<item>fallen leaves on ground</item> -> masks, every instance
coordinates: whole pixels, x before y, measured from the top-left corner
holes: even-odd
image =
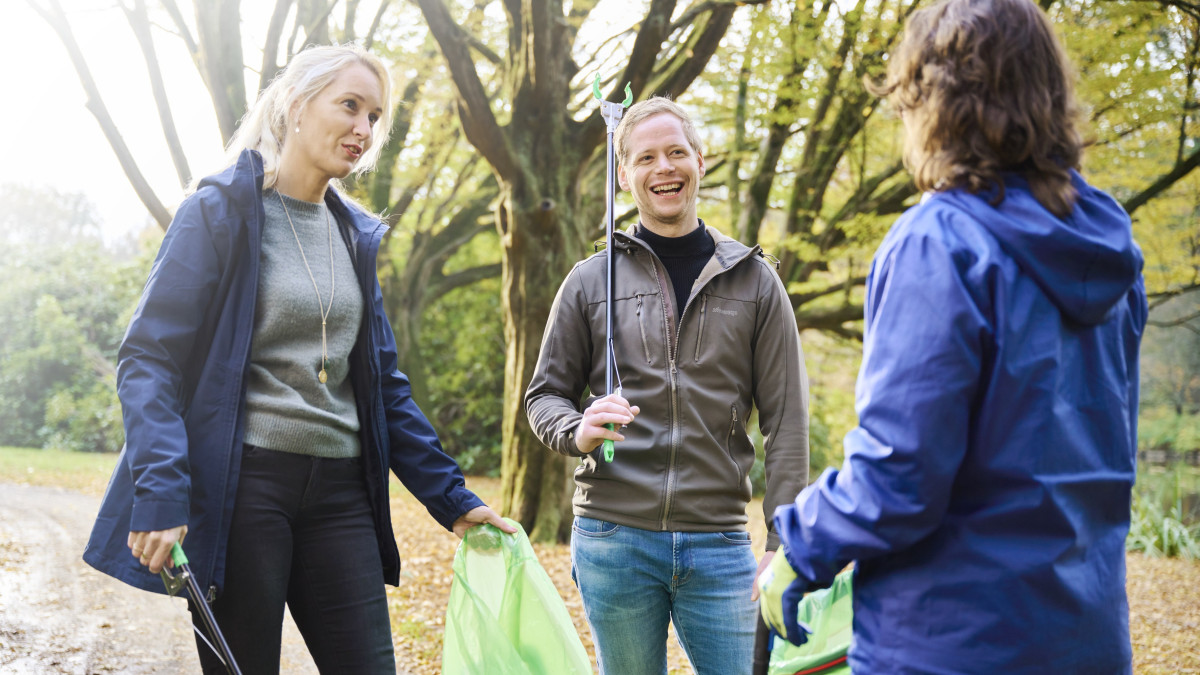
[[[399,672],[415,675],[437,675],[440,671],[444,615],[452,580],[452,563],[458,540],[440,527],[408,492],[395,483],[391,502],[393,520],[403,562],[401,587],[388,590]],[[1130,617],[1135,673],[1150,675],[1200,672],[1200,562],[1180,559],[1155,559],[1132,553],[1127,556]],[[594,650],[577,591],[570,577],[569,546],[534,544],[535,553],[565,602],[582,642],[594,664]],[[493,507],[499,507],[499,480],[471,477],[467,485]],[[668,642],[668,671],[673,675],[689,674],[693,672],[673,635]],[[751,534],[756,544],[756,552],[761,553],[765,532],[762,524],[761,507],[757,502],[750,507]]]
[[[1200,673],[1200,561],[1190,561],[1177,558],[1151,558],[1131,552],[1127,557],[1127,591],[1130,607],[1130,628],[1134,651],[1134,671],[1148,675],[1192,673]]]

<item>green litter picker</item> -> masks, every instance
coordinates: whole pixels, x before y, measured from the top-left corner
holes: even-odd
[[[174,598],[182,588],[186,590],[204,625],[207,637],[193,624],[193,628],[221,661],[230,675],[241,675],[241,672],[223,635],[220,630],[203,593],[191,572],[188,560],[181,546],[176,542],[172,549],[172,557],[175,567],[174,573],[165,564],[159,572],[168,594]]]
[[[633,97],[630,86],[627,82],[625,89],[626,97],[621,104],[604,100],[600,91],[600,77],[598,73],[593,83],[593,95],[600,103],[600,111],[606,125],[606,214],[605,218],[607,259],[606,264],[606,331],[605,342],[606,354],[605,383],[605,395],[621,393],[620,378],[616,363],[614,350],[613,307],[613,280],[614,274],[613,235],[615,224],[615,208],[616,166],[613,141],[615,131],[626,109],[632,102]],[[604,461],[612,463],[615,453],[615,446],[612,440],[605,439],[602,444]],[[616,427],[612,424],[607,424],[610,431]]]

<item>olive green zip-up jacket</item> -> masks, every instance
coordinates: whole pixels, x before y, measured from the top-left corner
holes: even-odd
[[[776,506],[791,502],[808,481],[808,383],[795,318],[780,278],[757,246],[752,249],[709,227],[716,249],[696,281],[677,322],[673,305],[676,297],[663,265],[648,246],[627,232],[614,232],[614,347],[623,397],[641,410],[617,444],[614,462],[605,463],[599,450],[583,456],[574,443],[574,432],[587,406],[605,392],[606,250],[577,263],[560,287],[547,324],[535,373],[526,393],[525,404],[531,426],[542,442],[559,454],[584,458],[575,472],[574,514],[655,531],[719,532],[745,529],[751,490],[749,472],[756,457],[745,424],[755,406],[765,444],[766,491],[763,511],[769,529],[768,551],[779,545],[770,523]]]

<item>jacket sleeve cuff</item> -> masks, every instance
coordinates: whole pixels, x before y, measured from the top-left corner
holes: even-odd
[[[570,457],[581,458],[585,456],[578,448],[575,442],[575,435],[574,426],[571,429],[562,434],[558,442],[560,447],[556,449],[559,453]]]
[[[765,550],[768,551],[775,551],[779,549],[780,545],[780,538],[773,528],[768,527],[767,540]]]
[[[161,531],[187,524],[189,507],[187,502],[149,499],[134,500],[130,524],[130,531],[141,532]]]
[[[439,514],[435,516],[438,521],[446,530],[453,531],[453,524],[461,517],[473,509],[485,505],[482,499],[466,488],[457,488],[455,494],[451,497],[451,501],[456,504],[455,508],[448,510],[445,515]]]

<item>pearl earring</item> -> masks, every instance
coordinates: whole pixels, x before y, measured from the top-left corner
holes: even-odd
[[[300,128],[298,125],[295,127],[295,131],[297,134],[300,133]]]

